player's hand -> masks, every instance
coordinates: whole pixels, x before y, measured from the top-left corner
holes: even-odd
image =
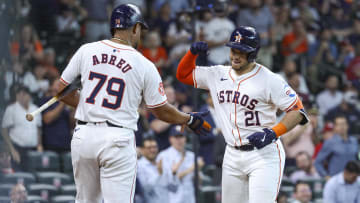
[[[275,142],[277,139],[277,137],[274,131],[270,129],[264,127],[263,132],[256,132],[252,134],[247,138],[251,144],[255,146],[258,149],[260,149],[271,143]]]
[[[190,119],[188,123],[187,124],[189,128],[199,135],[205,135],[205,136],[209,133],[211,129],[211,125],[203,119],[208,113],[209,115],[209,111],[204,111],[206,112],[195,112],[189,113],[190,115]]]
[[[208,46],[206,42],[198,41],[200,42],[195,42],[191,45],[190,49],[191,53],[195,55],[203,53],[204,54],[206,54],[208,49]]]

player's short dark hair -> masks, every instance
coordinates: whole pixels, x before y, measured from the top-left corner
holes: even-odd
[[[347,118],[346,115],[342,113],[337,113],[339,114],[336,114],[333,120],[334,124],[335,124],[336,119],[340,118],[344,118],[347,122]]]
[[[310,187],[309,183],[302,180],[298,180],[295,184],[294,193],[296,193],[298,188],[298,185],[304,184],[309,186]]]
[[[299,151],[296,155],[295,157],[297,157],[301,155],[305,155],[307,158],[311,159],[311,157],[309,153],[305,151]]]
[[[348,162],[347,163],[345,167],[345,169],[347,172],[360,174],[360,167],[358,162],[353,160]]]
[[[146,136],[148,137],[143,138],[142,142],[141,147],[144,147],[144,143],[148,141],[151,142],[152,141],[157,142],[155,138],[156,137],[150,136]]]

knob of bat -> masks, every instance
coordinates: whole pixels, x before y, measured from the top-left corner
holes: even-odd
[[[34,118],[34,116],[30,114],[26,114],[26,118],[28,121],[32,121]]]

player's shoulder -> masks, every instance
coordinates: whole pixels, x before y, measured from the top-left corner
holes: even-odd
[[[205,69],[210,72],[217,72],[215,73],[224,72],[229,72],[231,68],[231,66],[223,65],[212,65],[210,66],[196,66],[196,68],[203,69]]]
[[[259,71],[261,76],[264,77],[261,79],[265,79],[272,82],[277,82],[275,81],[283,82],[285,81],[284,78],[280,75],[271,71],[270,69],[263,65],[259,64],[256,65],[260,66],[260,71]]]

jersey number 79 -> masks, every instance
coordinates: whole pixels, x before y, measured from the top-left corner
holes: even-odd
[[[115,110],[119,108],[121,105],[122,99],[124,92],[125,87],[125,83],[123,79],[119,78],[112,77],[107,80],[107,75],[105,75],[98,73],[94,72],[90,72],[89,76],[89,80],[97,79],[99,80],[97,84],[90,95],[86,100],[86,103],[93,104],[95,103],[95,99],[97,95],[106,82],[107,82],[107,86],[106,90],[108,95],[115,96],[117,100],[113,103],[109,102],[110,101],[106,98],[103,99],[102,104],[103,107]],[[117,90],[114,90],[113,87],[116,83],[119,86]]]

